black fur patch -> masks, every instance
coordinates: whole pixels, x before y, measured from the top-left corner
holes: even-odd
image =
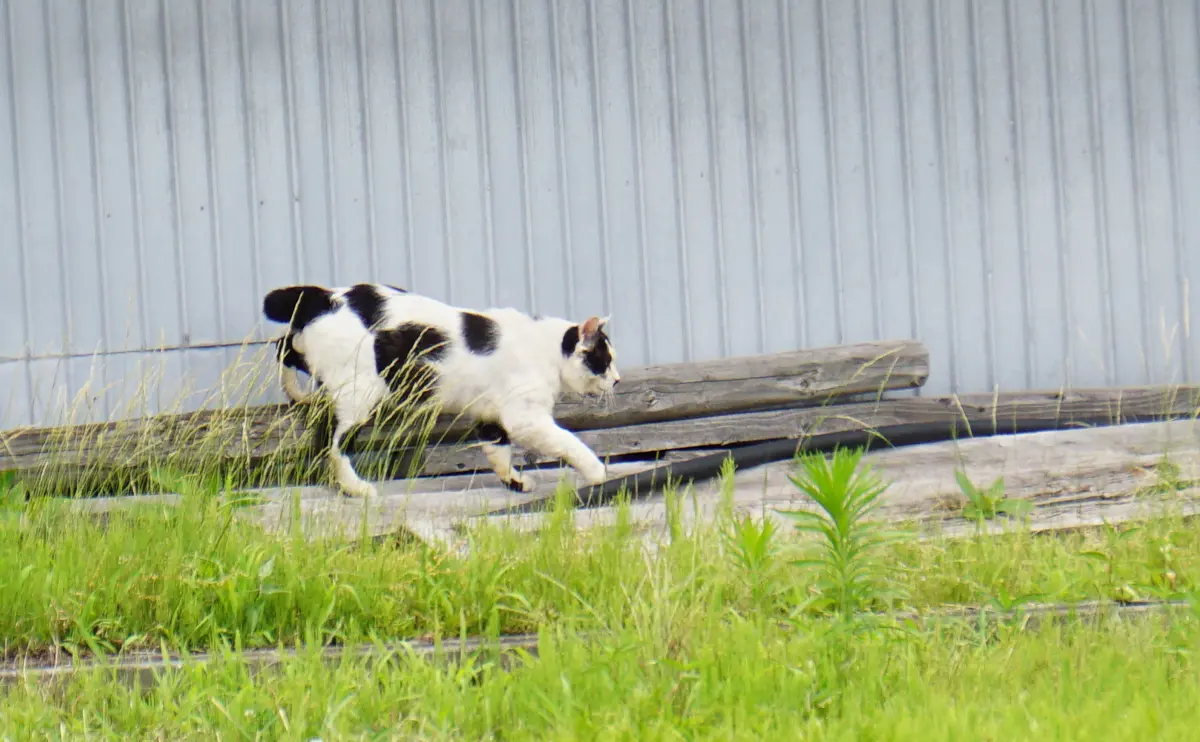
[[[607,336],[601,331],[593,348],[584,354],[584,364],[595,376],[603,375],[608,369],[612,361],[612,357]]]
[[[573,354],[579,340],[579,330],[577,326],[571,326],[564,334],[561,346],[562,353],[564,357],[568,357]]]
[[[263,301],[263,313],[270,320],[285,324],[290,322],[294,331],[300,331],[317,318],[333,310],[332,293],[324,287],[312,285],[298,285],[274,289],[266,294]]]
[[[482,355],[492,354],[498,346],[499,338],[499,326],[494,320],[483,315],[471,312],[461,312],[462,333],[466,346],[471,352]]]
[[[591,373],[598,376],[604,374],[612,363],[612,357],[608,339],[601,329],[594,347],[584,354],[584,363]],[[561,347],[564,357],[573,354],[579,343],[579,330],[577,326],[573,326],[564,333]]]
[[[437,373],[430,366],[443,357],[448,349],[448,337],[437,328],[411,323],[405,323],[394,329],[382,330],[377,333],[374,346],[377,373],[384,378],[394,392],[402,392],[404,396],[416,395],[421,398],[429,394]]]
[[[479,441],[501,445],[510,445],[511,441],[509,436],[504,428],[497,423],[479,423],[474,430],[474,437]]]
[[[524,491],[522,486],[519,482],[513,481],[502,480],[502,484],[508,489],[515,492],[522,492]]]
[[[372,329],[382,322],[384,315],[384,299],[373,285],[362,283],[353,286],[344,293],[344,298],[354,312],[368,329]]]
[[[293,333],[289,332],[276,340],[276,354],[277,360],[281,361],[283,365],[307,374],[311,373],[308,368],[304,357],[299,351],[295,349],[293,342]]]

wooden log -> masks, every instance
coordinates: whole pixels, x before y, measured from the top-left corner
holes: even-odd
[[[819,405],[837,399],[866,394],[878,396],[886,391],[916,388],[924,384],[928,376],[928,350],[917,341],[882,341],[699,362],[650,366],[627,370],[607,405],[572,396],[563,398],[554,410],[557,423],[573,431],[590,430],[800,405]],[[359,436],[360,446],[388,433],[387,426],[365,426]],[[449,438],[462,429],[445,420],[435,434]]]
[[[1200,385],[1038,391],[907,398],[744,413],[580,431],[579,438],[602,455],[613,457],[703,447],[720,447],[781,438],[800,438],[811,435],[859,430],[874,430],[902,424],[958,424],[958,435],[965,437],[984,431],[978,421],[985,420],[986,432],[1002,431],[1008,425],[1025,421],[1049,419],[1070,423],[1113,424],[1144,418],[1170,419],[1196,414],[1200,403]],[[437,445],[425,451],[424,475],[439,475],[489,469],[486,459],[477,447]],[[526,456],[528,466],[554,463],[544,456]]]
[[[986,487],[1002,476],[1005,496],[1032,502],[1028,527],[1035,532],[1101,525],[1105,521],[1138,520],[1166,512],[1187,516],[1200,513],[1200,421],[1188,420],[1051,431],[942,442],[868,452],[862,459],[888,486],[873,517],[881,521],[915,524],[924,535],[966,536],[976,527],[962,517],[961,509],[966,500],[955,478],[959,470],[978,486]],[[731,503],[736,513],[759,519],[771,517],[787,530],[791,523],[774,511],[816,508],[787,478],[795,469],[789,460],[743,470],[736,474]],[[662,533],[666,527],[666,504],[661,493],[630,504],[628,522],[650,533]],[[719,484],[710,480],[694,485],[695,504],[690,502],[679,511],[685,525],[714,515],[720,505]],[[470,512],[459,504],[440,506],[422,498],[411,512],[425,520],[444,522],[473,520]],[[606,506],[576,511],[573,521],[580,530],[615,524],[617,508]],[[530,514],[482,516],[491,519],[502,518],[516,528],[537,530],[545,516],[539,512]],[[327,529],[336,517],[328,511],[313,524]],[[1002,532],[1006,524],[1000,519],[987,523],[989,533]],[[510,495],[510,504],[531,500],[533,495]],[[503,499],[498,491],[487,503]]]
[[[959,469],[981,487],[1003,476],[1006,496],[1032,501],[1029,529],[1039,532],[1151,517],[1167,508],[1181,515],[1200,514],[1200,427],[1194,419],[1096,428],[1065,430],[943,442],[868,452],[863,459],[889,485],[873,517],[894,523],[915,523],[924,535],[966,536],[975,528],[961,517],[962,496],[954,475]],[[385,482],[379,498],[369,501],[339,496],[325,487],[282,488],[260,491],[264,503],[239,509],[240,515],[269,529],[290,532],[296,514],[306,537],[357,537],[365,526],[368,536],[382,536],[403,527],[454,544],[456,528],[479,518],[502,519],[518,529],[537,530],[545,514],[481,516],[483,512],[529,500],[554,487],[560,475],[573,479],[572,471],[539,472],[537,492],[518,494],[506,490],[490,475],[483,475],[464,489],[445,480],[471,480],[469,477]],[[732,493],[732,508],[741,516],[778,518],[785,531],[791,526],[774,510],[814,508],[788,479],[792,462],[780,462],[737,472]],[[631,503],[628,523],[652,537],[665,531],[667,515],[662,494]],[[695,498],[678,511],[685,526],[715,514],[723,499],[717,481],[697,482],[692,489]],[[171,498],[116,498],[73,501],[70,506],[92,515],[147,505],[156,507],[178,500]],[[606,506],[576,511],[573,522],[582,529],[611,525],[617,521],[617,507]],[[987,530],[998,533],[1005,526],[993,520]]]
[[[733,359],[655,366],[627,370],[610,404],[602,408],[577,399],[564,399],[556,410],[556,419],[567,428],[581,430],[799,404],[820,404],[834,398],[920,386],[928,376],[928,353],[922,344],[911,341],[892,341],[831,347]],[[54,469],[69,477],[80,472],[125,469],[166,464],[183,468],[219,460],[235,460],[246,463],[311,456],[316,439],[312,427],[321,414],[308,406],[288,407],[272,405],[234,410],[213,410],[84,426],[20,429],[0,435],[0,471],[36,472]],[[358,436],[359,445],[367,447],[406,438],[386,423],[365,426]],[[445,416],[431,429],[431,440],[457,440],[465,428]]]

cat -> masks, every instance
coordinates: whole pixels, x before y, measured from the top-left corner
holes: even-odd
[[[383,399],[392,395],[418,403],[434,403],[440,411],[468,418],[494,472],[509,490],[531,492],[535,481],[513,468],[512,444],[569,463],[589,486],[604,482],[607,467],[588,446],[554,420],[553,409],[563,389],[594,398],[610,395],[620,380],[615,350],[605,331],[610,318],[593,316],[580,323],[554,317],[533,317],[511,307],[475,311],[454,306],[387,284],[359,283],[350,287],[330,288],[314,285],[291,285],[269,291],[262,300],[265,318],[290,326],[275,342],[283,389],[292,402],[309,402],[313,397],[301,391],[298,372],[310,374],[318,390],[331,395],[335,419],[328,452],[338,486],[347,496],[374,497],[378,488],[360,478],[342,449],[347,435],[374,415]]]

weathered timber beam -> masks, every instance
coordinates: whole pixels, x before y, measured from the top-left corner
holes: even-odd
[[[1057,419],[1067,422],[1120,423],[1135,418],[1160,417],[1164,419],[1195,415],[1200,405],[1200,385],[1039,391],[893,399],[823,406],[762,411],[581,431],[578,437],[602,455],[617,456],[700,447],[719,447],[773,439],[858,430],[868,430],[913,423],[959,423],[958,435],[963,438],[980,431],[978,419],[988,419],[988,432],[1002,431],[1008,425],[1025,420]],[[424,475],[436,475],[489,469],[486,459],[477,447],[437,445],[425,451]],[[528,456],[525,463],[535,465],[552,463],[548,458]],[[974,431],[965,422],[976,421]]]
[[[628,369],[609,404],[602,407],[580,400],[564,400],[556,410],[556,419],[567,428],[581,430],[807,403],[818,404],[839,397],[921,386],[928,376],[928,351],[915,341],[889,341],[804,350],[776,354]],[[306,455],[314,442],[309,407],[268,406],[228,410],[215,410],[72,427],[18,429],[0,435],[0,471],[144,466],[149,462],[186,466],[188,462],[221,459],[264,460],[280,454]],[[401,438],[386,424],[364,426],[357,437],[361,445]],[[462,435],[463,427],[445,417],[431,431],[431,440],[453,440]]]
[[[554,414],[559,424],[574,431],[589,430],[804,404],[819,404],[848,396],[921,387],[929,374],[929,353],[922,343],[907,340],[873,342],[690,363],[682,363],[635,368],[624,372],[611,400],[602,407],[593,401],[574,398],[561,400]],[[359,440],[381,434],[365,425]]]

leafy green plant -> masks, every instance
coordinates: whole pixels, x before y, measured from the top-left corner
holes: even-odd
[[[12,471],[0,472],[0,511],[7,512],[22,509],[27,498],[28,491],[26,485],[17,479],[16,473]]]
[[[766,517],[758,524],[750,515],[744,515],[740,518],[732,518],[729,526],[721,532],[726,552],[736,569],[744,573],[749,581],[752,601],[755,606],[761,606],[770,592],[770,572],[777,550],[776,537],[777,527],[775,522]]]
[[[818,596],[810,602],[846,617],[873,604],[899,595],[888,583],[879,550],[894,537],[882,524],[868,520],[886,486],[866,468],[859,468],[862,450],[837,448],[829,459],[819,453],[798,456],[796,473],[789,475],[790,481],[818,506],[818,511],[779,511],[793,521],[795,529],[819,535],[817,557],[792,562],[798,566],[815,569],[818,574]]]
[[[956,480],[967,501],[962,510],[963,517],[981,524],[983,520],[991,520],[999,514],[1005,514],[1019,518],[1029,513],[1033,504],[1026,500],[1004,497],[1004,480],[1001,476],[985,489],[978,488],[960,469],[955,474]]]
[[[1119,550],[1122,542],[1141,530],[1137,525],[1121,529],[1105,520],[1105,547],[1101,549],[1092,549],[1079,552],[1079,557],[1100,562],[1104,565],[1105,577],[1105,590],[1111,598],[1119,602],[1131,602],[1138,599],[1138,593],[1131,584],[1121,579],[1118,573],[1121,555]]]

